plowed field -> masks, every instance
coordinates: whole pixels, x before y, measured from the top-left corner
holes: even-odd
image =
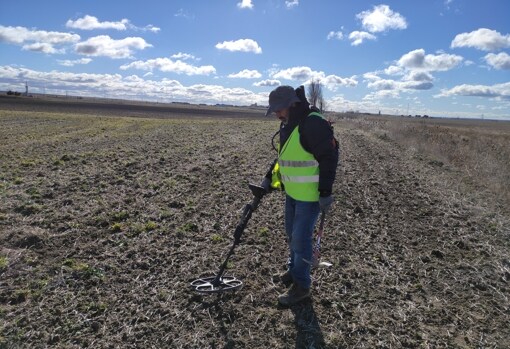
[[[378,129],[364,127],[369,119],[337,119],[334,126],[342,150],[334,192],[336,202],[326,221],[321,258],[333,265],[313,270],[312,300],[288,309],[277,306],[277,296],[285,290],[275,276],[284,271],[287,249],[283,227],[283,194],[267,194],[251,219],[229,263],[227,272],[243,281],[245,286],[235,293],[207,296],[191,293],[188,283],[201,276],[214,275],[232,243],[232,235],[245,204],[251,200],[248,182],[259,183],[275,155],[269,142],[279,123],[260,117],[252,110],[238,118],[205,113],[157,111],[129,113],[130,108],[64,107],[8,102],[0,106],[0,348],[506,348],[510,347],[510,262],[509,203],[502,197],[485,193],[475,182],[461,181],[459,168],[397,143]]]

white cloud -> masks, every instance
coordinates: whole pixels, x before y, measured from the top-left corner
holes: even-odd
[[[366,111],[370,109],[366,107],[367,102],[361,102],[349,100],[344,97],[343,95],[338,95],[326,100],[327,105],[329,110],[339,111],[343,112],[348,111]]]
[[[344,78],[334,75],[328,75],[319,80],[321,81],[320,82],[324,84],[324,86],[330,90],[335,91],[336,91],[338,87],[356,87],[358,83],[358,81],[354,78],[356,77]]]
[[[363,98],[363,101],[374,101],[385,100],[390,98],[395,99],[399,99],[400,97],[399,91],[395,89],[396,90],[388,89],[384,89],[382,90],[378,90],[368,94]],[[378,104],[374,106],[379,109],[382,107]]]
[[[149,31],[156,33],[160,31],[161,29],[158,27],[156,27],[151,24],[148,25],[143,29]]]
[[[395,107],[385,107],[385,103],[388,99],[393,98],[397,99],[399,96],[398,92],[387,90],[382,91],[376,91],[367,95],[360,101],[347,100],[343,95],[337,95],[327,100],[328,109],[343,112],[366,112],[375,113],[380,112],[389,114],[393,114],[395,111]]]
[[[363,78],[364,78],[370,81],[373,81],[381,79],[377,74],[379,73],[377,72],[368,72],[363,74]]]
[[[453,69],[463,61],[463,57],[457,55],[447,54],[440,54],[436,55],[428,54],[426,56],[424,49],[417,49],[403,55],[398,61],[398,65],[403,68],[411,70],[432,71],[445,71]]]
[[[342,40],[344,36],[344,34],[340,31],[330,31],[327,36],[327,40],[335,39],[339,40]]]
[[[400,75],[404,72],[403,71],[402,67],[392,65],[390,66],[384,70],[384,73],[387,75]]]
[[[510,34],[504,35],[496,31],[485,28],[481,28],[477,30],[467,33],[458,34],[454,39],[451,44],[451,48],[464,47],[471,47],[482,50],[487,51],[492,51],[504,48],[510,47]]]
[[[84,64],[88,64],[93,60],[89,58],[81,58],[83,59],[71,60],[57,60],[58,63],[63,66],[67,66],[70,67],[78,64],[82,65]]]
[[[403,81],[398,83],[400,83],[400,89],[407,90],[429,90],[433,88],[433,83],[429,81]]]
[[[498,54],[488,53],[484,58],[487,63],[491,66],[497,69],[504,70],[510,70],[510,56],[506,53],[502,52]]]
[[[178,10],[177,13],[174,14],[174,17],[179,17],[183,18],[187,20],[193,20],[195,19],[195,15],[190,13],[185,10],[181,8],[181,9]]]
[[[8,66],[0,66],[0,81],[5,82],[16,81],[17,79],[20,83],[22,81],[21,79],[23,78],[22,71],[24,71],[27,69]]]
[[[258,82],[254,83],[253,86],[260,87],[267,87],[280,86],[281,84],[282,83],[278,80],[274,80],[268,79],[269,80],[265,80]]]
[[[430,82],[434,80],[433,76],[429,73],[424,71],[411,71],[405,76],[404,76],[403,80],[407,81],[426,82]]]
[[[65,53],[64,49],[58,49],[54,46],[70,44],[80,41],[80,36],[76,34],[57,32],[52,32],[36,30],[30,30],[24,27],[6,27],[0,25],[0,42],[18,45],[22,45],[23,49],[37,52],[41,52],[50,54],[57,53]]]
[[[422,49],[418,49],[409,52],[405,54],[400,58],[398,62],[399,66],[409,69],[418,68],[420,68],[424,66],[425,58],[425,51]]]
[[[362,27],[365,31],[354,31],[349,34],[349,38],[352,46],[357,46],[368,40],[376,40],[377,38],[373,33],[385,32],[392,29],[407,29],[407,24],[406,19],[398,13],[391,10],[388,5],[377,5],[379,6],[374,6],[372,10],[363,11],[355,16],[361,21]],[[328,39],[332,36],[336,33],[330,32]]]
[[[48,54],[61,54],[65,53],[65,49],[55,49],[54,46],[48,43],[31,43],[33,44],[29,44],[23,45],[22,49],[24,50],[36,52],[40,52]]]
[[[431,90],[434,86],[434,78],[430,72],[442,71],[446,71],[454,68],[462,62],[463,58],[459,56],[442,53],[435,55],[429,54],[427,55],[423,49],[418,49],[403,55],[396,63],[396,65],[392,65],[382,71],[365,73],[363,76],[367,81],[367,87],[381,91],[396,91],[397,94],[402,91],[407,92],[415,90]],[[384,74],[392,76],[401,76],[401,79],[383,79],[378,74]]]
[[[198,61],[201,59],[194,56],[195,55],[180,52],[176,54],[173,54],[173,55],[169,57],[174,59],[189,60],[194,60]]]
[[[123,58],[130,58],[135,50],[142,50],[148,47],[152,47],[152,45],[146,42],[143,38],[137,37],[129,37],[119,40],[115,40],[105,35],[93,37],[85,41],[75,45],[75,51],[78,53],[89,56],[103,56],[116,59]]]
[[[361,20],[362,26],[364,29],[372,33],[383,32],[392,29],[407,29],[407,24],[406,19],[398,13],[392,11],[388,5],[377,5],[379,6],[374,6],[372,11],[364,11],[356,15],[356,17]]]
[[[19,68],[7,66],[0,66],[0,80],[3,82],[12,82],[30,80],[33,86],[42,85],[47,85],[49,88],[58,86],[58,88],[63,89],[74,86],[81,86],[86,85],[90,87],[99,87],[103,83],[107,84],[109,82],[117,81],[123,78],[118,74],[94,74],[82,73],[78,74],[58,71],[44,72],[36,71],[24,68]]]
[[[319,76],[321,74],[318,72],[314,72],[311,68],[302,66],[300,67],[294,67],[274,72],[271,75],[273,78],[290,80],[305,81]]]
[[[121,66],[120,69],[122,70],[135,69],[148,71],[152,71],[156,69],[163,72],[169,72],[178,74],[193,75],[208,75],[215,74],[216,70],[213,66],[209,65],[203,66],[194,66],[179,60],[175,61],[168,58],[158,58],[145,61],[137,61],[127,64]]]
[[[398,89],[399,85],[399,82],[389,79],[380,79],[380,78],[375,80],[368,83],[367,86],[370,88],[378,90],[394,90]]]
[[[433,88],[433,76],[427,72],[421,71],[407,71],[407,75],[403,76],[401,80],[387,79],[383,79],[377,75],[379,72],[367,73],[363,75],[366,80],[368,80],[367,87],[380,91],[396,91],[390,95],[394,96],[401,91],[420,90],[428,90]],[[376,95],[371,95],[370,99],[377,96],[381,96],[384,94],[378,94]],[[398,74],[401,75],[402,71]]]
[[[172,101],[185,101],[193,103],[218,103],[222,101],[227,104],[248,105],[255,103],[263,105],[267,103],[267,93],[257,93],[241,88],[226,88],[222,86],[201,84],[197,85],[185,86],[178,81],[169,79],[155,80],[145,79],[136,75],[123,77],[119,74],[79,74],[53,71],[49,72],[43,72],[7,66],[0,66],[0,87],[8,89],[14,86],[24,86],[24,81],[30,81],[31,90],[36,92],[38,88],[42,92],[44,86],[47,93],[71,94],[85,96],[103,96],[119,98]]]
[[[256,70],[249,70],[245,69],[237,73],[228,75],[229,78],[238,78],[251,79],[260,78],[262,75]]]
[[[145,80],[136,75],[131,75],[123,78],[125,79],[123,80],[130,82],[144,82]]]
[[[292,80],[297,81],[301,83],[307,84],[313,79],[318,80],[327,88],[334,91],[339,87],[352,87],[357,86],[358,82],[355,78],[356,77],[344,78],[334,75],[328,75],[326,76],[324,72],[313,71],[310,67],[300,66],[302,67],[294,67],[278,71],[275,71],[270,74],[273,78],[279,79]]]
[[[246,8],[251,9],[253,9],[253,5],[251,0],[242,0],[241,2],[237,3],[237,6],[242,9]]]
[[[234,52],[236,51],[245,52],[252,52],[257,54],[261,54],[262,50],[259,46],[257,42],[251,39],[241,39],[234,41],[225,41],[221,43],[216,44],[215,48],[222,50],[226,50]]]
[[[150,24],[144,27],[138,27],[130,23],[129,19],[123,19],[119,21],[115,22],[103,21],[105,22],[100,22],[97,17],[87,15],[74,21],[69,19],[66,23],[66,27],[70,28],[83,30],[108,29],[112,29],[116,30],[123,31],[130,29],[138,31],[150,31],[156,33],[160,31],[161,29]]]
[[[123,19],[117,22],[112,22],[104,21],[106,22],[101,22],[94,16],[87,15],[82,18],[80,18],[74,21],[68,20],[65,27],[76,29],[86,30],[103,29],[113,29],[122,31],[127,29],[129,23],[129,19]]]
[[[291,8],[295,7],[299,5],[299,0],[286,0],[285,3],[285,4],[287,8]]]
[[[434,97],[466,96],[479,97],[494,98],[506,100],[510,100],[510,82],[500,84],[496,84],[491,86],[485,85],[473,85],[465,84],[459,85],[447,90],[442,90],[440,94]]]
[[[76,42],[80,40],[80,36],[76,34],[57,32],[53,32],[34,30],[29,30],[24,27],[5,27],[0,25],[0,42],[5,42],[15,44],[22,44],[28,41],[40,42],[52,44],[63,44]]]
[[[376,38],[375,36],[367,32],[355,31],[354,31],[349,34],[349,38],[352,42],[351,43],[352,46],[356,46],[362,44],[364,40],[375,40]]]

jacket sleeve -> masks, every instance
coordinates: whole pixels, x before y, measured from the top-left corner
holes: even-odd
[[[319,164],[319,191],[321,196],[327,196],[331,194],[336,175],[336,169],[338,164],[339,154],[339,148],[337,140],[335,139],[333,130],[328,121],[318,116],[308,116],[303,126],[300,130],[302,130],[300,139],[303,146],[307,151],[314,155]]]

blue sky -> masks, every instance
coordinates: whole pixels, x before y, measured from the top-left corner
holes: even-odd
[[[67,0],[41,1],[30,0],[21,2],[0,1],[0,90],[24,91],[26,81],[31,92],[135,99],[168,102],[172,101],[213,104],[266,105],[269,92],[279,85],[299,86],[313,79],[321,81],[328,110],[459,117],[510,119],[510,0],[397,0],[387,1],[341,0],[214,0],[132,1]]]

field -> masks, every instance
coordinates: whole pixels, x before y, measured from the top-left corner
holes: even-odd
[[[510,124],[506,122],[419,119],[360,115],[331,115],[342,154],[334,191],[336,202],[326,221],[321,258],[334,266],[313,270],[312,300],[288,309],[277,306],[277,296],[285,290],[275,277],[284,270],[287,250],[283,228],[283,194],[274,192],[262,199],[228,265],[228,273],[244,281],[244,288],[232,294],[204,296],[191,293],[189,283],[200,276],[213,275],[232,243],[232,234],[245,204],[252,200],[247,183],[259,183],[275,155],[270,141],[278,122],[260,116],[264,111],[232,108],[193,107],[27,100],[0,98],[0,348],[502,348],[510,348],[510,195]]]

